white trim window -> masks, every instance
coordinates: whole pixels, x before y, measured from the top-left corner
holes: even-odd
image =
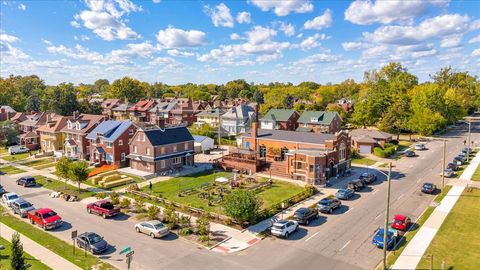
[[[150,148],[148,147],[146,147],[146,155],[150,155],[151,153],[150,152]]]
[[[344,142],[343,141],[340,145],[339,150],[339,161],[342,161],[346,159],[346,146]]]
[[[123,144],[123,140],[119,140],[118,143],[119,146],[122,146]]]
[[[124,152],[122,152],[121,155],[121,161],[125,161],[126,160],[126,156]]]
[[[136,153],[137,153],[137,149],[138,150],[136,145],[134,145],[133,148],[133,152]]]
[[[173,148],[173,152],[177,152],[177,145],[175,144],[171,147]]]
[[[180,157],[176,157],[173,159],[173,163],[176,164],[180,164],[182,162],[182,158]]]
[[[129,133],[127,134],[132,135],[134,134],[133,129],[129,129]]]
[[[106,142],[106,147],[108,148],[112,148],[112,143],[110,142]]]
[[[166,167],[166,161],[165,160],[161,160],[160,163],[160,168],[163,169]]]

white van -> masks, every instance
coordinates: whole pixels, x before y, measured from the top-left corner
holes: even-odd
[[[12,146],[8,148],[8,153],[12,155],[23,153],[26,153],[30,151],[27,147],[18,145],[14,146]]]

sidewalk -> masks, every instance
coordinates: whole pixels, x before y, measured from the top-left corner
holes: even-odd
[[[53,269],[57,269],[68,270],[72,269],[73,270],[81,269],[67,260],[35,242],[20,233],[20,239],[23,246],[24,251],[28,253],[46,265]],[[9,241],[11,240],[12,236],[16,231],[15,231],[6,225],[2,223],[0,223],[1,228],[0,233],[1,237]]]
[[[451,181],[454,185],[448,193],[432,213],[418,232],[408,244],[391,268],[392,269],[415,269],[422,258],[425,252],[451,210],[454,206],[464,190],[466,185],[470,180],[480,163],[480,151],[472,160],[469,166],[465,170],[461,176],[459,181]]]

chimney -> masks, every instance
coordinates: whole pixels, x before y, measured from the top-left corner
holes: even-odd
[[[79,112],[78,111],[74,111],[73,114],[73,118],[76,120],[79,116]]]

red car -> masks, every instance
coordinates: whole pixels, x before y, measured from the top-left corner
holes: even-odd
[[[96,214],[101,216],[105,219],[108,217],[114,216],[120,213],[120,209],[116,207],[112,204],[110,200],[100,200],[93,203],[88,204],[87,207],[87,212],[91,214]]]
[[[392,223],[391,226],[394,229],[402,231],[406,231],[409,227],[411,224],[411,220],[409,217],[402,215],[395,215]]]
[[[39,208],[41,209],[36,209],[27,213],[27,218],[30,220],[31,224],[36,224],[41,227],[45,230],[52,229],[56,228],[62,225],[62,220],[60,216],[55,212],[52,210],[48,208]]]

